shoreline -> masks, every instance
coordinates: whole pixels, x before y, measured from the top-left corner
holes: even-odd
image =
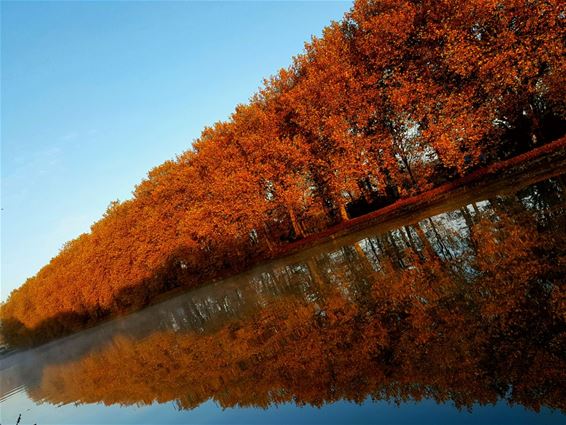
[[[486,179],[494,178],[509,178],[506,174],[519,175],[524,173],[525,169],[540,165],[545,162],[558,161],[558,165],[552,165],[553,172],[547,178],[566,172],[566,136],[530,151],[479,169],[467,175],[422,193],[406,198],[400,199],[392,204],[377,210],[335,225],[322,232],[310,235],[304,238],[279,248],[270,259],[273,260],[322,243],[344,236],[345,234],[365,229],[391,219],[401,214],[406,214],[438,202],[445,194],[452,194],[458,190],[470,190],[475,184],[486,183]],[[545,178],[547,173],[540,173]],[[530,181],[534,176],[528,176]]]
[[[439,206],[449,198],[456,198],[469,191],[471,201],[484,193],[470,193],[479,186],[484,186],[485,192],[497,191],[504,193],[503,188],[497,186],[498,181],[516,177],[518,189],[542,180],[566,173],[566,136],[530,151],[479,169],[467,175],[417,195],[401,199],[387,206],[377,210],[335,225],[323,231],[275,248],[272,254],[239,271],[221,273],[216,277],[204,281],[200,284],[190,287],[179,287],[156,296],[142,309],[165,301],[174,297],[228,278],[249,273],[268,264],[285,260],[298,255],[303,251],[334,242],[348,235],[355,239],[357,234],[367,229],[388,223],[397,225],[397,221],[406,221],[419,210],[429,216],[443,212]],[[538,167],[535,173],[526,174],[525,170]],[[541,170],[543,165],[549,165]],[[113,316],[112,318],[124,316]]]
[[[358,242],[368,236],[367,230],[371,229],[372,233],[383,232],[408,224],[413,224],[426,218],[452,210],[460,205],[467,204],[501,194],[517,191],[534,183],[566,173],[566,136],[555,141],[509,159],[479,169],[465,176],[420,194],[399,200],[390,205],[330,227],[326,230],[282,246],[276,247],[271,255],[258,259],[245,268],[219,271],[214,277],[210,277],[193,286],[181,286],[156,295],[142,306],[122,313],[110,315],[75,332],[29,347],[12,346],[15,350],[0,355],[3,361],[18,353],[56,343],[62,339],[71,338],[83,332],[106,324],[114,320],[123,318],[176,297],[232,277],[245,276],[267,267],[275,267],[280,263],[299,261],[313,249],[326,245],[330,247],[337,247]],[[514,179],[513,187],[509,189],[509,179]]]

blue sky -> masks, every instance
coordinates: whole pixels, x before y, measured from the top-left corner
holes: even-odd
[[[302,51],[304,43],[331,21],[340,19],[352,5],[348,2],[11,2],[2,1],[1,8],[1,281],[0,299],[5,300],[9,293],[56,255],[64,242],[89,230],[91,224],[99,218],[112,200],[129,198],[133,188],[151,168],[187,149],[205,126],[227,118],[237,104],[244,102],[257,90],[263,79],[290,63],[292,56]]]

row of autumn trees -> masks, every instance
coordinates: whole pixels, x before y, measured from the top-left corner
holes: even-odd
[[[273,269],[252,274],[247,283],[166,302],[159,310],[131,319],[129,327],[118,325],[110,332],[100,329],[83,339],[99,343],[73,356],[78,340],[67,343],[72,349],[53,348],[56,360],[42,366],[34,363],[33,380],[26,387],[32,399],[54,403],[91,403],[142,405],[175,401],[180,408],[193,409],[211,399],[223,408],[240,406],[265,408],[282,403],[321,405],[345,399],[362,403],[368,397],[399,402],[429,398],[467,408],[504,401],[537,410],[543,407],[566,410],[566,372],[564,288],[566,284],[566,178],[562,177],[511,196],[499,197],[380,234]]]
[[[564,132],[564,12],[560,1],[501,0],[497,1],[359,0],[341,22],[335,22],[324,29],[322,37],[313,39],[291,65],[267,81],[247,105],[239,105],[229,120],[205,129],[190,150],[150,171],[147,179],[138,184],[130,201],[112,203],[103,218],[86,233],[67,243],[54,259],[12,294],[2,309],[2,320],[12,331],[50,327],[63,333],[82,328],[106,315],[142,306],[157,294],[177,286],[192,286],[223,271],[234,271],[277,252],[280,245],[319,231],[355,214],[374,209],[490,163],[560,137]]]

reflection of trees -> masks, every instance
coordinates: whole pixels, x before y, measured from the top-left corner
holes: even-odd
[[[8,342],[17,345],[45,341],[89,327],[111,317],[140,309],[174,288],[193,288],[206,282],[246,270],[258,263],[299,247],[290,243],[305,236],[323,233],[332,225],[377,209],[389,215],[383,208],[396,202],[395,212],[402,215],[411,206],[437,202],[449,187],[469,188],[482,177],[493,182],[504,169],[515,177],[530,179],[565,169],[566,111],[564,100],[564,9],[560,1],[474,0],[415,1],[401,0],[356,0],[344,18],[327,26],[320,37],[314,37],[288,67],[276,71],[246,105],[238,105],[229,119],[206,128],[190,149],[152,169],[125,202],[112,201],[103,217],[91,226],[90,231],[65,244],[60,253],[12,293],[0,312]],[[438,256],[456,255],[448,249],[440,224],[431,220],[422,224]],[[379,243],[395,255],[398,235],[385,234]],[[401,257],[392,257],[399,267],[406,267]],[[354,222],[340,226],[342,230],[359,226]],[[400,200],[420,192],[418,199]],[[426,190],[446,184],[433,193]]]
[[[320,405],[342,399],[360,402],[368,397],[399,401],[428,398],[469,408],[475,403],[495,403],[500,397],[536,410],[543,406],[565,409],[566,357],[564,284],[566,273],[566,236],[564,232],[564,191],[557,194],[541,184],[513,196],[501,197],[374,237],[295,264],[252,275],[248,292],[236,291],[230,296],[203,299],[174,312],[162,312],[162,327],[146,336],[116,336],[112,343],[77,360],[45,367],[40,384],[29,390],[34,398],[56,403],[66,402],[140,404],[176,400],[180,408],[192,408],[211,398],[223,406],[266,406],[286,402]]]

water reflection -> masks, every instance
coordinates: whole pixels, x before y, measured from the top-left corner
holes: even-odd
[[[504,400],[536,410],[547,407],[565,410],[566,354],[566,299],[564,289],[566,273],[566,180],[560,176],[507,196],[498,196],[386,232],[368,235],[355,243],[312,252],[182,296],[129,317],[25,354],[27,361],[6,361],[2,377],[4,397],[24,386],[32,400],[53,403],[149,404],[175,401],[180,409],[191,409],[212,398],[222,407],[251,406],[267,407],[287,402],[320,406],[342,399],[361,402],[367,398],[396,401],[431,399],[465,408]]]

